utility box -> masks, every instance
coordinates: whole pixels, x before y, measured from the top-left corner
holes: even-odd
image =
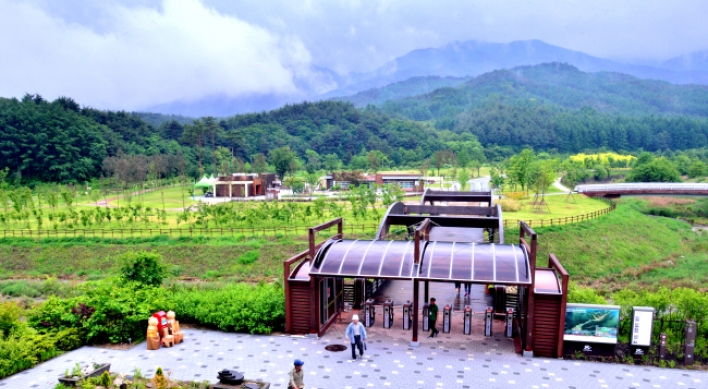
[[[452,309],[451,309],[450,305],[446,305],[443,310],[443,333],[450,333],[451,325],[451,313]]]
[[[694,353],[695,349],[696,331],[697,331],[696,322],[692,320],[686,320],[685,334],[684,357],[684,365],[694,365],[695,357]]]
[[[383,309],[383,327],[389,329],[392,327],[393,321],[393,304],[392,300],[389,299],[384,302]]]
[[[429,325],[429,303],[424,303],[422,309],[422,315],[423,319],[422,322],[422,329],[425,333],[426,332],[430,330]]]
[[[494,311],[493,311],[492,307],[488,307],[485,312],[485,322],[484,329],[485,336],[490,337],[492,336],[493,315]]]
[[[375,313],[374,300],[372,299],[367,299],[364,305],[364,323],[365,327],[371,327],[374,325],[375,321]]]
[[[466,335],[470,335],[471,333],[472,319],[472,312],[471,308],[468,304],[464,309],[463,324],[463,333]]]
[[[403,315],[402,313],[403,319],[402,317],[403,323],[403,329],[408,331],[411,327],[411,315],[412,305],[409,299],[407,302],[403,304]]]
[[[513,337],[513,326],[514,310],[510,308],[506,311],[505,320],[505,336],[509,338]]]

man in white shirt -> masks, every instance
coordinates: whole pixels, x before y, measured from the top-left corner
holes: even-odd
[[[352,318],[352,323],[350,323],[346,330],[345,339],[349,339],[351,344],[352,355],[352,359],[356,361],[356,356],[355,347],[359,349],[360,356],[363,357],[364,351],[363,341],[365,341],[367,337],[366,330],[364,326],[359,322],[359,317],[355,314]]]

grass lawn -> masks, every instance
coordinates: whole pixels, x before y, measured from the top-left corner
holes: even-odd
[[[188,192],[189,184],[183,188],[179,185],[166,188],[162,190],[155,190],[147,193],[134,195],[130,197],[129,203],[121,196],[113,196],[113,200],[108,202],[112,206],[124,206],[128,204],[141,204],[145,207],[163,209],[163,195],[164,197],[164,208],[167,210],[181,209],[196,204],[198,200],[192,200]],[[195,193],[202,194],[199,190]]]
[[[563,194],[555,195],[545,196],[545,200],[548,206],[540,210],[535,210],[533,203],[533,195],[524,200],[519,200],[523,207],[520,211],[514,212],[503,212],[504,219],[509,220],[545,220],[583,215],[609,207],[607,202],[582,195],[574,195],[566,202],[567,196]]]
[[[539,236],[539,263],[546,264],[549,252],[554,253],[569,272],[573,281],[601,290],[612,291],[624,288],[656,289],[661,286],[675,287],[684,286],[708,291],[708,265],[705,261],[708,250],[708,235],[694,232],[689,224],[679,220],[645,215],[638,211],[639,204],[637,200],[622,200],[615,211],[596,219],[581,223],[535,229]],[[508,243],[518,241],[518,229],[510,229],[504,234]]]

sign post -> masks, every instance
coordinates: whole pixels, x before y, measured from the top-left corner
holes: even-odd
[[[635,358],[647,355],[652,342],[653,321],[655,310],[653,307],[632,307],[632,323],[630,339],[630,353]]]

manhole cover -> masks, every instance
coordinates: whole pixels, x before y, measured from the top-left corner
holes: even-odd
[[[329,345],[325,347],[325,351],[326,350],[334,352],[340,352],[346,350],[347,348],[346,346],[337,344],[333,344],[335,345]]]

